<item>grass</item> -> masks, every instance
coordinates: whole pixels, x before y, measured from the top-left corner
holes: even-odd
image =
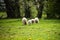
[[[50,20],[46,19],[47,20],[43,19],[40,19],[40,22],[37,24],[33,24],[29,26],[30,25],[22,25],[21,19],[3,19],[5,20],[0,20],[0,40],[60,40],[60,20],[54,19],[48,19]]]

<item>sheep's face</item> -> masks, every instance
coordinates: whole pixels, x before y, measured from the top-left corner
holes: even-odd
[[[38,23],[37,19],[36,21],[35,19],[35,23]]]
[[[31,19],[33,24],[34,22],[35,24],[35,19]]]
[[[39,23],[39,19],[37,18],[35,18],[35,23]]]
[[[32,21],[30,20],[28,20],[28,25],[31,25],[32,23]]]

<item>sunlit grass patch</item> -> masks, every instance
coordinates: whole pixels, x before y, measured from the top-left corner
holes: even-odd
[[[52,20],[49,20],[45,19],[47,20],[41,19],[40,18],[40,22],[38,24],[26,25],[22,25],[21,19],[3,19],[5,20],[0,20],[0,40],[60,40],[60,20],[54,20],[56,19]]]

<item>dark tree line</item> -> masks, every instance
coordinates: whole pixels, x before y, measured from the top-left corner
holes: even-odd
[[[60,0],[22,0],[22,2],[21,3],[23,3],[24,6],[23,8],[24,8],[24,13],[25,15],[24,16],[28,18],[33,17],[34,15],[31,15],[35,13],[30,11],[37,11],[37,15],[36,15],[38,18],[41,18],[42,16],[43,11],[45,11],[46,14],[47,16],[47,18],[60,18],[60,11],[59,10],[60,10]],[[21,5],[20,5],[20,2],[19,1],[21,1],[21,0],[4,0],[5,4],[6,4],[6,12],[7,12],[7,16],[8,18],[21,18],[22,17],[20,11],[22,10],[20,8]],[[35,6],[36,8],[33,9],[32,8]],[[32,9],[32,10],[31,9]]]
[[[4,1],[6,5],[6,10],[8,19],[9,18],[16,18],[21,17],[20,14],[20,8],[19,1],[21,0],[4,0]],[[26,17],[30,18],[31,16],[31,6],[29,5],[29,1],[35,2],[39,3],[39,8],[37,7],[38,10],[36,11],[38,11],[37,16],[37,17],[41,18],[42,14],[43,6],[43,2],[42,4],[43,0],[36,0],[38,1],[34,0],[33,1],[31,0],[23,0],[24,4],[25,16]],[[27,4],[27,2],[28,2],[28,3]],[[32,8],[32,10],[33,10],[33,9]]]
[[[45,9],[47,16],[47,18],[60,18],[60,10],[59,12],[60,6],[60,0],[45,0],[46,2],[46,6],[45,4],[46,10]]]

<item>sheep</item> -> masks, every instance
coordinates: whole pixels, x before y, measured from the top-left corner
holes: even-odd
[[[28,25],[31,25],[32,24],[32,20],[28,20]]]
[[[23,25],[27,25],[27,18],[23,17],[22,20]]]
[[[35,19],[31,19],[33,24],[34,22],[35,24]]]
[[[35,23],[39,23],[39,19],[36,17],[35,19]]]

